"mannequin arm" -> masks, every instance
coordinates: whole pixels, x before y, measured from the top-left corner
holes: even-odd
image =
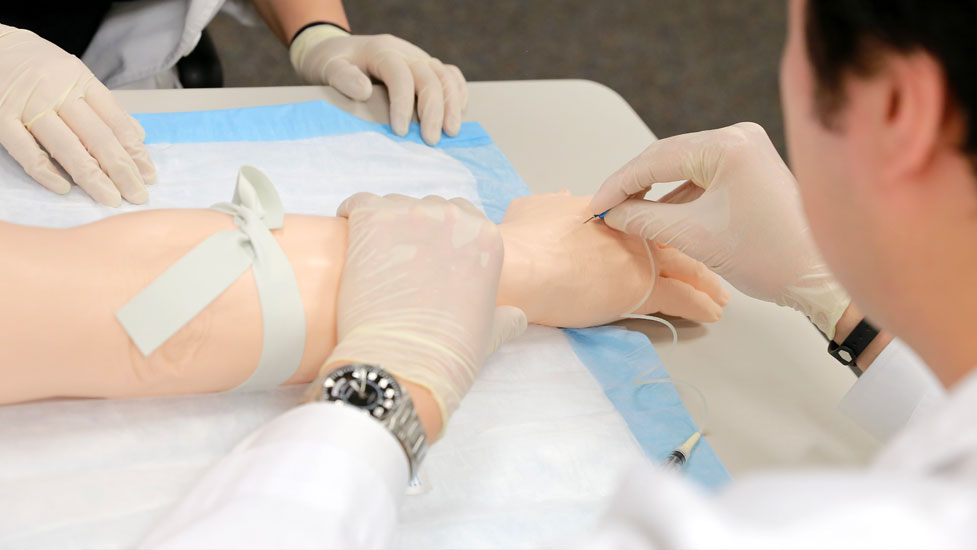
[[[67,230],[0,224],[0,332],[5,338],[0,350],[0,404],[59,396],[112,397],[212,392],[233,388],[249,377],[260,358],[262,335],[261,309],[250,269],[148,358],[141,355],[113,314],[188,251],[214,233],[235,228],[231,216],[211,210],[152,210],[116,216]],[[616,320],[649,290],[654,275],[641,242],[598,224],[581,225],[588,198],[544,194],[515,202],[501,227],[506,249],[498,303],[523,308],[530,322],[560,326],[592,326]],[[346,248],[346,219],[288,214],[283,227],[272,232],[293,266],[305,312],[307,334],[302,364],[287,383],[306,383],[313,379],[335,344],[335,309]],[[687,317],[714,321],[725,301],[706,297],[709,307],[688,309]],[[659,299],[658,287],[667,288],[659,276],[655,292],[641,312],[660,311],[674,313]],[[685,306],[694,306],[696,297],[681,295]]]

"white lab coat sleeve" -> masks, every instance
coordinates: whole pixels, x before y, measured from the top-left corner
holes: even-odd
[[[924,362],[901,340],[893,339],[858,380],[838,405],[840,410],[871,434],[882,441],[886,441],[912,420],[946,399],[946,391]]]
[[[706,493],[676,473],[664,471],[648,462],[629,473],[597,524],[562,547],[598,549],[711,548],[972,548],[977,538],[972,518],[977,514],[977,497],[969,484],[892,472],[862,470],[798,472],[748,477],[733,483],[716,495]]]
[[[301,405],[278,417],[248,437],[204,475],[190,492],[148,536],[138,547],[143,548],[332,548],[383,547],[388,545],[397,523],[397,512],[408,481],[408,463],[403,449],[391,433],[378,423],[355,409],[327,403]]]

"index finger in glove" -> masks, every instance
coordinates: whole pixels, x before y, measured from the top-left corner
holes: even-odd
[[[707,134],[715,131],[707,131],[670,137],[652,143],[640,154],[608,177],[590,202],[590,211],[596,214],[600,214],[633,196],[647,191],[655,184],[689,179],[704,188],[708,187],[715,169],[718,159],[709,153],[713,147],[713,138]]]

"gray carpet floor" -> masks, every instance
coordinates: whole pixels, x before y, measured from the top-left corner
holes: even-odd
[[[487,80],[580,78],[602,82],[621,94],[659,137],[723,126],[747,119],[762,124],[783,152],[783,133],[778,95],[777,72],[785,30],[786,2],[766,0],[349,0],[345,4],[354,33],[368,34],[388,32],[411,41],[441,60],[458,65],[470,81]],[[246,29],[227,16],[221,16],[209,26],[223,63],[226,86],[260,86],[301,84],[289,65],[286,50],[264,26]]]

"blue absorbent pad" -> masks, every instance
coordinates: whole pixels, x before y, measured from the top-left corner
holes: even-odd
[[[649,378],[662,378],[668,376],[654,348],[644,335],[615,327],[565,330],[577,355],[590,371],[626,422],[639,445],[651,460],[660,461],[698,429],[672,384],[656,384],[636,387],[631,383],[635,376],[655,367]],[[291,140],[365,132],[374,132],[396,141],[406,141],[423,144],[417,123],[412,123],[406,137],[395,136],[388,125],[365,121],[320,100],[292,104],[197,112],[134,114],[146,131],[146,143],[188,143]],[[529,190],[501,151],[480,124],[466,121],[456,137],[443,136],[436,148],[462,163],[475,178],[478,194],[487,216],[496,223],[501,222],[509,202],[520,196],[529,195]],[[687,467],[687,474],[705,487],[716,488],[728,481],[731,477],[704,438],[694,451]]]

